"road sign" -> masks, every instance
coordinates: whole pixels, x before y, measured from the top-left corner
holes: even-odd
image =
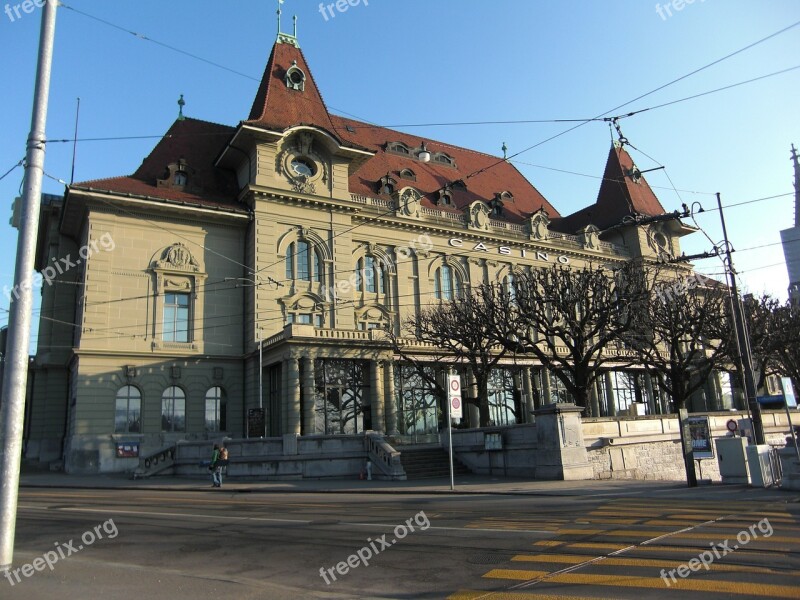
[[[790,377],[782,377],[781,382],[784,394],[787,409],[788,408],[797,408],[797,403]]]
[[[448,375],[448,400],[450,404],[450,414],[451,418],[461,419],[463,414],[462,409],[461,384],[459,375]]]
[[[727,429],[732,433],[734,433],[738,428],[737,422],[733,419],[729,419],[726,424]]]

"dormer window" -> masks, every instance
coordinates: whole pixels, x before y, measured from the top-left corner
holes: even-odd
[[[416,181],[416,178],[417,180],[415,173],[410,169],[406,168],[400,171],[400,177],[407,180]]]
[[[434,162],[448,166],[455,167],[455,160],[445,153],[440,152],[433,155],[433,160]]]
[[[443,206],[450,206],[453,204],[451,191],[448,186],[447,188],[443,189],[439,191],[439,196],[437,200],[437,204]]]
[[[387,152],[410,156],[411,152],[410,148],[401,142],[391,142],[387,144]]]
[[[397,185],[397,181],[391,177],[389,173],[388,173],[378,181],[378,192],[381,194],[385,194],[390,195],[394,193]]]
[[[292,66],[287,70],[285,78],[287,87],[299,91],[304,91],[304,85],[306,78],[305,73],[297,66],[297,62],[295,60]]]
[[[177,171],[174,176],[173,185],[177,187],[183,187],[187,185],[188,179],[187,174],[183,171]]]
[[[502,216],[503,212],[503,203],[499,196],[496,196],[493,200],[489,202],[490,212],[490,217],[498,217]]]
[[[189,177],[191,173],[193,176],[197,173],[189,166],[184,158],[180,158],[177,162],[169,163],[166,167],[163,177],[156,180],[157,187],[162,188],[172,188],[180,191],[196,191],[198,188],[198,179],[194,176],[191,190],[189,188]]]
[[[508,191],[504,191],[498,195],[501,202],[513,202],[514,198],[512,194]]]

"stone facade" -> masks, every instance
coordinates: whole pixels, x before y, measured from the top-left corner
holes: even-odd
[[[636,168],[622,144],[613,144],[596,205],[564,217],[509,163],[495,157],[329,115],[295,39],[284,35],[275,45],[249,118],[233,128],[181,117],[133,175],[70,185],[63,201],[44,204],[37,267],[44,274],[66,256],[75,260],[43,288],[40,330],[26,430],[26,459],[47,464],[61,461],[68,473],[132,470],[140,456],[163,450],[181,441],[204,443],[228,437],[357,435],[371,429],[414,442],[435,438],[443,423],[441,406],[400,365],[385,337],[385,329],[399,332],[408,315],[480,283],[501,281],[518,271],[553,265],[614,267],[635,259],[647,264],[680,252],[680,237],[692,231],[677,221],[640,227],[628,225],[600,234],[629,214],[652,215],[665,212],[643,178],[630,176]],[[528,424],[542,405],[566,399],[555,378],[533,360],[508,360],[493,391],[493,422]],[[590,413],[613,416],[641,404],[650,413],[664,412],[665,404],[641,370],[622,382],[611,371],[603,393],[595,390]],[[408,348],[435,364],[440,352],[408,338]],[[263,410],[263,429],[252,432],[251,416]],[[477,426],[477,408],[467,408],[464,425]]]

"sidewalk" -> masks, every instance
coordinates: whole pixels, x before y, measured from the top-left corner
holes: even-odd
[[[748,499],[772,499],[782,502],[800,502],[800,494],[795,491],[782,490],[778,488],[762,489],[739,485],[714,484],[690,488],[683,482],[675,481],[600,480],[573,481],[542,481],[474,475],[461,475],[455,478],[455,490],[451,491],[449,478],[420,479],[407,481],[353,480],[253,480],[227,479],[221,489],[212,488],[209,478],[196,479],[171,476],[155,476],[148,479],[132,480],[121,474],[82,476],[59,473],[23,471],[20,478],[20,488],[38,488],[148,490],[188,492],[276,493],[403,494],[429,495],[434,494],[469,494],[559,496],[633,496],[657,494],[664,497],[718,498],[722,496],[747,494]]]

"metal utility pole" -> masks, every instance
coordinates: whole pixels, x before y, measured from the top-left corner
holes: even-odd
[[[721,220],[725,246],[726,259],[725,260],[726,272],[729,282],[733,315],[743,379],[749,408],[752,415],[753,434],[756,444],[764,444],[765,440],[760,406],[757,400],[757,395],[752,366],[752,361],[748,330],[743,315],[743,309],[736,282],[736,276],[732,261],[726,226],[720,195],[718,192],[716,197]]]
[[[47,1],[43,8],[31,129],[27,143],[25,174],[13,291],[10,303],[6,371],[2,387],[2,406],[0,410],[0,572],[12,566],[18,495],[18,490],[28,366],[29,341],[33,296],[31,287],[40,209],[42,180],[45,158],[44,145],[55,29],[57,2]]]

